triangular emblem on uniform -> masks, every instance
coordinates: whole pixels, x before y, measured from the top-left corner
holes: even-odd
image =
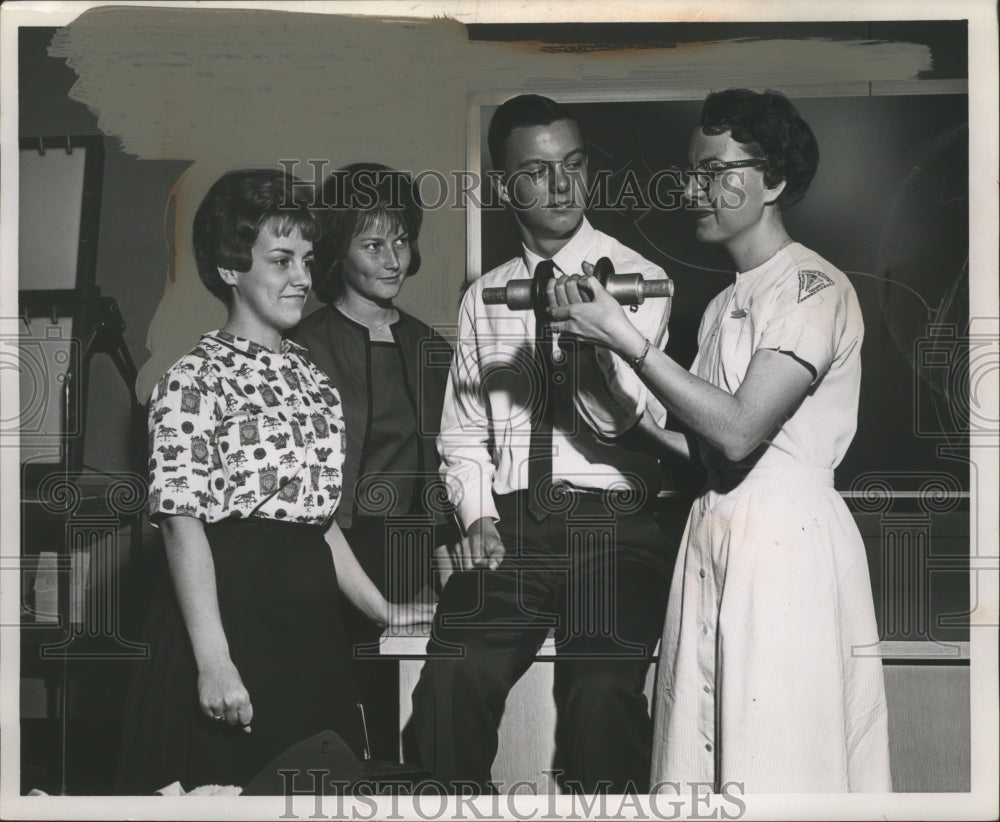
[[[823,289],[834,284],[831,278],[819,271],[813,270],[801,270],[798,272],[799,280],[799,285],[798,302],[800,303]]]

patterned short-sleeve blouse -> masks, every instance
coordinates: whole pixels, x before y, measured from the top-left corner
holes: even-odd
[[[149,412],[149,513],[153,523],[167,515],[189,515],[210,523],[233,517],[252,517],[324,525],[334,513],[340,498],[344,443],[340,396],[324,374],[304,356],[305,349],[287,340],[276,353],[254,342],[219,331],[203,335],[198,345],[163,375],[152,395]]]

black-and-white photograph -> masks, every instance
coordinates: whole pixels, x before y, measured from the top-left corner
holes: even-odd
[[[7,4],[0,10],[2,183],[0,238],[0,625],[0,814],[3,818],[518,819],[989,819],[998,816],[998,473],[1000,365],[997,6],[986,2],[847,3],[500,3],[438,2]]]

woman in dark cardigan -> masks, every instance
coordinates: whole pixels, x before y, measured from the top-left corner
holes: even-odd
[[[292,335],[341,393],[347,438],[342,484],[343,492],[336,518],[363,568],[390,602],[408,602],[432,585],[432,551],[445,558],[444,546],[455,539],[454,529],[447,524],[438,488],[437,436],[451,351],[450,346],[426,324],[393,305],[405,281],[420,269],[417,241],[424,214],[410,176],[380,165],[364,163],[347,166],[331,175],[323,187],[324,232],[316,247],[313,290],[326,305],[303,319]],[[386,759],[398,757],[398,681],[391,663],[377,659],[380,628],[347,602],[344,607],[349,642],[354,644],[355,667],[365,705],[373,756]]]

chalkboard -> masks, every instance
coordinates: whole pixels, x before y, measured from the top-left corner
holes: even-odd
[[[969,416],[968,275],[969,218],[968,197],[968,102],[965,94],[792,98],[817,135],[822,160],[807,198],[784,215],[791,237],[818,252],[849,275],[862,306],[866,330],[858,432],[835,477],[838,489],[849,493],[874,475],[882,476],[892,492],[917,494],[914,477],[943,477],[942,488],[954,496],[970,490],[967,456]],[[733,265],[723,249],[696,242],[691,217],[681,210],[644,207],[639,197],[622,196],[628,180],[648,181],[659,169],[685,163],[688,142],[701,111],[701,101],[576,103],[565,106],[581,124],[590,160],[589,175],[608,174],[608,208],[591,209],[591,222],[664,268],[676,286],[667,352],[687,366],[694,357],[699,320],[710,299],[733,281]],[[481,216],[481,255],[483,272],[519,253],[520,245],[512,217],[499,209],[483,209]],[[491,168],[484,139],[494,107],[482,106],[481,115],[482,169]]]

